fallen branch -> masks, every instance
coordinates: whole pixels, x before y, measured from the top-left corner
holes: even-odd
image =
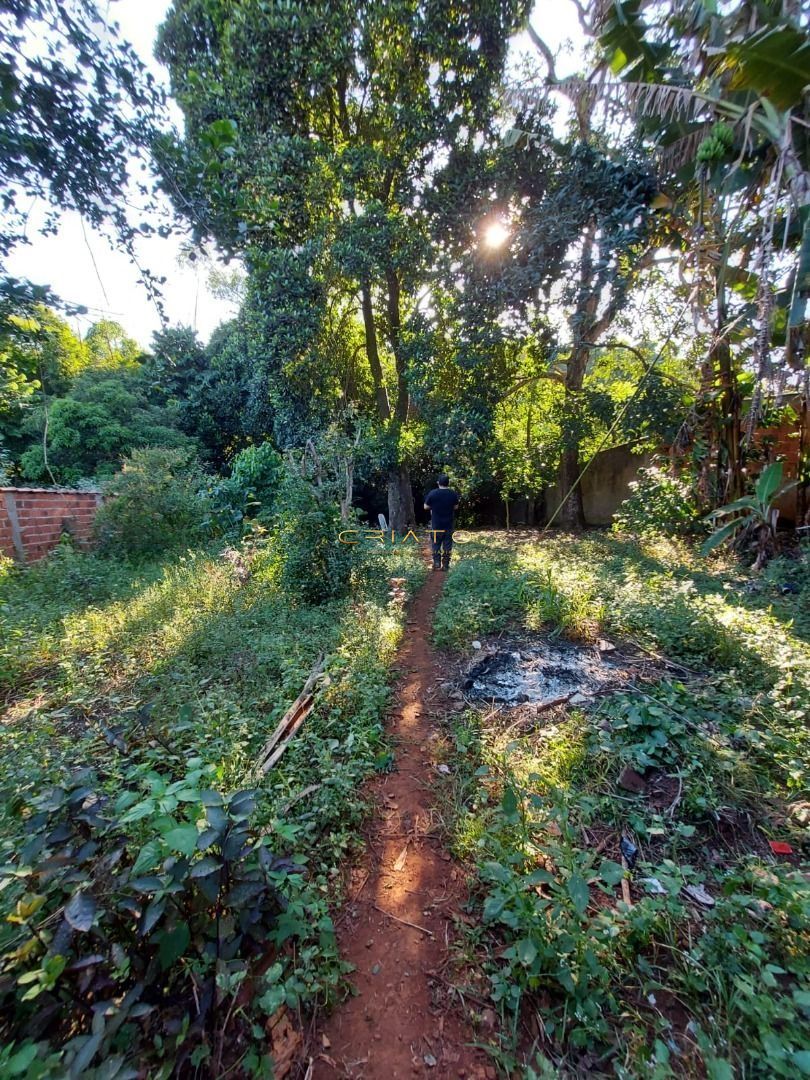
[[[437,971],[426,971],[426,975],[428,979],[435,979],[441,982],[464,998],[468,998],[480,1006],[486,1008],[491,1008],[491,1003],[485,1000],[471,991],[455,984]]]
[[[419,925],[399,917],[380,907],[376,904],[372,904],[373,908],[387,917],[404,925],[422,932],[433,938],[434,934],[432,931]]]
[[[321,783],[316,783],[306,787],[291,798],[280,807],[280,814],[286,814],[293,805],[319,790],[324,785]]]
[[[536,715],[540,713],[566,703],[575,695],[576,691],[572,691],[571,693],[551,699],[548,699],[538,704],[534,707]]]
[[[301,692],[284,715],[262,750],[257,760],[255,771],[257,775],[265,775],[278,761],[312,709],[314,702],[312,690],[318,677],[323,671],[325,664],[325,656],[321,654],[307,679]]]
[[[698,676],[700,673],[668,658],[632,638],[627,638],[626,640],[655,660],[671,668],[693,676]]]
[[[629,869],[627,861],[623,855],[622,857],[621,864],[623,869],[625,872],[621,880],[621,885],[622,897],[626,905],[629,907],[633,907],[630,889],[630,884],[627,875]]]

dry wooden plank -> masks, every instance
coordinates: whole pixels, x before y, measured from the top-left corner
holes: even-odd
[[[290,726],[283,738],[276,746],[268,758],[259,765],[258,771],[261,775],[265,775],[278,761],[286,750],[292,739],[302,725],[304,721],[311,711],[314,704],[314,698],[310,695],[301,705]]]
[[[300,693],[286,712],[265,744],[257,760],[256,772],[264,775],[280,757],[289,741],[301,725],[311,709],[314,701],[311,691],[318,677],[323,671],[325,664],[325,657],[322,653],[309,675]]]

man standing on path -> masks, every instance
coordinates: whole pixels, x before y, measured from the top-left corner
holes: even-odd
[[[429,492],[424,501],[424,508],[431,511],[431,526],[433,569],[447,571],[449,567],[453,540],[454,518],[454,511],[459,502],[459,494],[449,487],[449,477],[444,473],[437,478],[438,487]]]

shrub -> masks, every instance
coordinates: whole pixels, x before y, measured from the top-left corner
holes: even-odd
[[[258,517],[266,518],[273,510],[276,495],[283,478],[283,460],[278,452],[269,441],[255,446],[251,446],[242,451],[233,459],[230,476],[222,480],[213,487],[212,494],[220,524],[227,531],[241,528],[244,521]]]
[[[342,522],[338,505],[331,500],[328,489],[322,491],[290,470],[286,474],[279,493],[279,511],[275,518],[277,530],[274,540],[280,565],[280,584],[291,599],[299,598],[308,603],[318,603],[345,594],[350,584],[354,548],[338,541],[339,532],[347,526]]]
[[[12,864],[0,867],[0,880],[11,912],[0,934],[0,998],[4,1007],[0,1036],[24,1040],[15,1050],[43,1063],[61,1059],[59,1071],[47,1075],[82,1075],[95,1062],[117,1063],[121,1075],[136,1076],[133,1066],[152,1054],[150,1075],[167,1075],[184,1064],[199,1065],[212,1057],[211,1074],[219,1075],[227,1015],[253,962],[310,931],[307,908],[297,898],[304,868],[273,852],[271,836],[257,837],[248,824],[255,807],[255,792],[243,789],[226,798],[206,785],[215,769],[198,764],[179,781],[150,770],[141,781],[136,767],[116,797],[107,794],[90,768],[75,773],[62,786],[48,787],[33,799],[26,821],[27,837]],[[254,975],[258,1012],[273,1012],[285,998],[281,962],[262,975]],[[330,922],[316,928],[332,939]],[[120,1075],[108,1068],[102,1075]]]
[[[195,456],[186,449],[147,448],[134,450],[124,462],[122,469],[109,483],[108,491],[112,496],[100,510],[96,520],[96,531],[103,549],[127,556],[143,557],[184,545],[192,545],[204,537],[209,527],[211,506],[204,474]]]
[[[0,436],[0,486],[7,486],[12,483],[13,465],[10,453],[7,448],[3,445],[2,436]]]
[[[664,533],[669,535],[686,533],[692,530],[698,517],[698,509],[689,483],[680,477],[676,477],[659,465],[655,464],[639,470],[639,478],[629,484],[632,494],[624,501],[614,516],[613,531],[638,536]]]

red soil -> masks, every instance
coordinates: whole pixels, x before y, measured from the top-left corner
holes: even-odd
[[[436,772],[431,761],[432,707],[429,701],[442,674],[429,643],[432,612],[442,588],[444,573],[433,573],[414,601],[399,659],[402,677],[398,685],[390,728],[396,747],[395,772],[371,784],[376,810],[367,831],[367,851],[360,865],[353,869],[349,902],[337,929],[341,955],[355,967],[352,979],[356,994],[334,1010],[315,1034],[309,1075],[314,1079],[395,1080],[414,1076],[483,1078],[496,1075],[483,1052],[469,1047],[475,1036],[462,1017],[447,1004],[447,987],[440,977],[449,962],[448,947],[453,935],[453,916],[465,896],[464,875],[442,847],[434,820],[431,784]]]

